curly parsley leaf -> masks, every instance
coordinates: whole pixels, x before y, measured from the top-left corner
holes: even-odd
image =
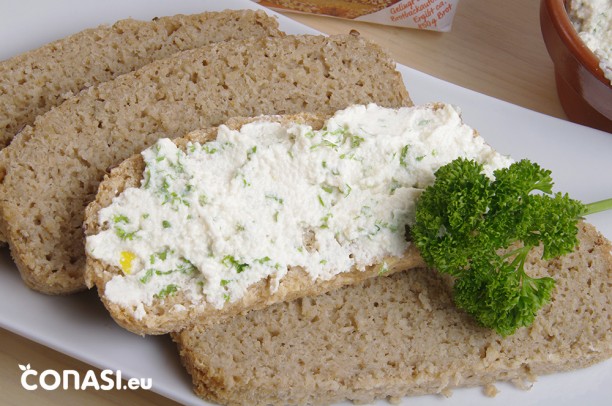
[[[494,172],[494,181],[483,175],[483,166],[476,162],[460,158],[437,170],[435,183],[425,190],[417,201],[416,223],[412,229],[412,237],[427,264],[441,272],[455,276],[454,297],[457,306],[465,310],[484,326],[494,329],[502,336],[513,334],[517,328],[531,324],[540,308],[550,301],[555,282],[551,277],[536,278],[529,276],[523,267],[528,254],[536,246],[543,245],[543,259],[547,260],[571,252],[577,244],[577,221],[584,215],[612,208],[612,199],[587,205],[560,193],[553,194],[551,172],[526,159]]]

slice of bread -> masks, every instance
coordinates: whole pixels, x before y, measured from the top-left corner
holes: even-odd
[[[112,79],[120,75],[134,70],[156,60],[165,58],[177,52],[195,48],[221,41],[266,36],[282,36],[276,20],[261,11],[243,10],[228,10],[221,12],[209,12],[193,15],[180,15],[158,18],[148,22],[130,19],[118,21],[113,26],[103,26],[83,31],[4,61],[0,62],[0,80],[2,91],[0,95],[0,151],[4,148],[21,129],[33,123],[36,116],[41,115],[83,89]],[[8,240],[0,229],[0,244]]]
[[[379,275],[382,262],[387,264],[385,275],[425,265],[414,246],[410,246],[402,258],[389,257],[377,264],[367,267],[365,271],[354,269],[348,272],[341,273],[328,280],[317,280],[313,282],[310,276],[300,267],[290,268],[286,276],[281,279],[275,292],[270,289],[273,278],[268,278],[249,287],[244,297],[234,302],[227,302],[220,310],[207,303],[191,304],[182,291],[162,299],[155,299],[152,304],[144,306],[145,316],[140,318],[136,316],[136,306],[122,306],[109,300],[105,294],[106,284],[115,276],[124,274],[121,269],[88,255],[85,276],[88,286],[97,286],[99,296],[112,316],[119,325],[137,334],[163,334],[174,331],[179,331],[195,323],[214,323],[251,310],[264,308],[278,302],[293,300],[300,297],[317,295],[337,288]],[[100,225],[98,218],[99,211],[110,204],[115,196],[120,194],[129,187],[140,187],[145,167],[142,155],[138,154],[131,157],[112,170],[100,185],[96,199],[87,206],[84,225],[86,236],[98,234],[101,230],[109,228],[109,224]],[[307,114],[230,119],[226,124],[230,129],[240,129],[244,124],[255,121],[277,121],[282,124],[301,123],[311,125],[315,131],[322,127],[327,116]],[[189,141],[202,143],[216,138],[217,127],[205,130],[195,131],[184,137],[173,140],[184,151]]]
[[[268,35],[279,36],[277,21],[263,12],[249,10],[210,12],[193,15],[180,15],[158,18],[151,21],[121,20],[112,25],[88,29],[4,61],[0,62],[0,81],[3,90],[0,94],[0,149],[6,146],[17,132],[25,126],[33,123],[35,117],[44,113],[64,101],[66,97],[87,87],[110,80],[120,75],[134,70],[155,60],[165,58],[177,52],[202,46],[215,42],[233,39],[243,39]]]
[[[580,246],[575,252],[549,262],[540,260],[541,251],[531,254],[526,266],[527,272],[534,275],[551,275],[557,282],[551,303],[542,309],[531,327],[519,329],[513,336],[503,338],[492,331],[476,325],[468,315],[456,309],[451,300],[451,280],[427,269],[399,273],[387,278],[375,278],[323,295],[275,305],[216,325],[194,327],[172,335],[178,345],[183,363],[192,376],[196,394],[208,400],[231,405],[298,404],[328,404],[346,399],[367,403],[377,398],[397,399],[403,396],[442,393],[448,395],[452,388],[467,386],[489,386],[497,381],[530,382],[538,375],[585,367],[612,357],[612,245],[590,225],[582,222],[579,233]]]
[[[85,255],[82,228],[85,208],[95,197],[98,185],[107,169],[152,144],[160,137],[176,138],[196,129],[219,125],[231,117],[304,112],[332,112],[352,104],[374,102],[383,106],[397,107],[411,104],[394,61],[376,45],[356,36],[289,36],[282,38],[256,38],[224,42],[177,54],[167,59],[156,61],[136,71],[90,88],[38,118],[32,127],[26,127],[0,155],[0,229],[9,240],[12,255],[26,284],[33,289],[50,294],[67,294],[84,288]]]

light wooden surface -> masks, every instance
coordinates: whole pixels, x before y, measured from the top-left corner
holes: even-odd
[[[365,37],[373,40],[386,48],[397,62],[467,88],[556,117],[565,117],[558,101],[554,84],[552,64],[548,56],[541,36],[539,24],[539,0],[493,1],[461,0],[451,33],[441,33],[395,28],[314,16],[291,14],[286,15],[327,34],[346,33],[353,29],[357,30]],[[83,375],[89,370],[95,368],[0,328],[0,404],[21,406],[39,404],[63,406],[76,405],[175,405],[172,401],[148,391],[79,391],[71,390],[41,391],[27,391],[21,387],[18,360],[26,359],[40,371],[51,368],[57,370],[77,369]]]

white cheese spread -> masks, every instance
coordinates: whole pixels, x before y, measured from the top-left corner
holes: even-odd
[[[600,60],[600,66],[605,76],[612,84],[612,0],[572,0],[570,3],[568,13],[573,24],[580,37],[585,44]]]
[[[146,166],[141,187],[127,189],[99,212],[99,224],[107,224],[107,229],[87,238],[87,250],[90,255],[123,270],[123,274],[114,276],[105,287],[107,300],[131,309],[139,319],[146,315],[143,306],[181,291],[192,305],[208,303],[218,308],[242,297],[249,286],[268,277],[274,291],[289,267],[302,267],[313,280],[326,280],[353,267],[362,270],[388,256],[401,256],[407,248],[406,227],[414,222],[414,202],[423,189],[432,183],[436,169],[458,157],[474,159],[484,164],[486,174],[510,164],[510,159],[495,152],[462,121],[457,110],[449,105],[388,109],[371,104],[354,106],[338,112],[318,132],[306,125],[293,124],[288,126],[264,121],[244,125],[238,132],[221,125],[215,142],[189,144],[184,152],[164,138],[142,153]]]

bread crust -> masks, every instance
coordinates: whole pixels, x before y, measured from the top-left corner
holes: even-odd
[[[128,330],[138,334],[163,334],[174,331],[179,331],[191,325],[219,322],[237,314],[243,314],[252,310],[264,308],[278,302],[289,301],[306,296],[313,296],[379,275],[381,263],[367,267],[365,271],[354,269],[339,274],[328,280],[313,281],[307,273],[298,267],[290,268],[279,284],[278,289],[271,291],[269,278],[249,287],[242,299],[227,304],[220,309],[204,304],[192,305],[179,293],[161,300],[156,298],[152,305],[143,307],[148,314],[139,321],[134,315],[133,309],[126,309],[108,300],[105,294],[105,286],[115,275],[124,275],[119,268],[107,264],[88,255],[86,264],[85,279],[89,287],[97,286],[100,298],[117,323]],[[103,226],[98,223],[98,214],[101,209],[109,205],[114,197],[120,194],[127,188],[140,186],[145,165],[142,156],[138,154],[133,156],[112,170],[100,185],[96,198],[86,209],[84,227],[86,236],[98,234]],[[264,116],[252,118],[233,118],[225,124],[231,129],[239,130],[243,125],[256,121],[278,122],[282,125],[297,123],[310,125],[316,130],[320,129],[329,116],[303,113],[302,114],[281,116]],[[424,262],[412,244],[401,258],[391,257],[383,259],[389,269],[385,275],[417,267],[424,266]],[[189,141],[202,143],[215,139],[218,127],[191,132],[186,137],[172,140],[184,151]],[[182,305],[178,311],[174,309],[177,304]]]

